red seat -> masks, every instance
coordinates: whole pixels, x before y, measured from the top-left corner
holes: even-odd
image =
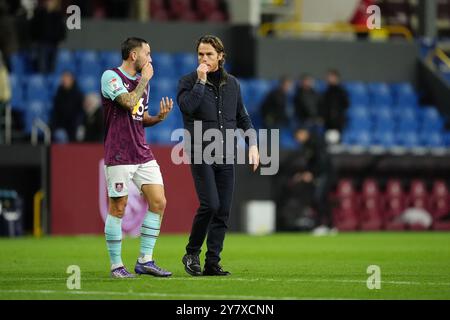
[[[402,186],[400,181],[396,179],[393,179],[388,181],[386,186],[386,190],[384,194],[384,226],[386,230],[405,230],[407,225],[399,220],[401,214],[405,209],[406,201],[406,197],[403,191]]]
[[[423,209],[428,212],[430,212],[429,207],[429,202],[430,198],[425,186],[424,181],[417,179],[411,181],[409,194],[407,198],[407,207],[418,208]],[[410,229],[415,230],[425,230],[426,228],[420,224],[418,225],[412,224],[414,225],[410,225]]]
[[[172,19],[178,20],[182,19],[183,20],[187,20],[191,21],[193,20],[197,20],[197,13],[192,10],[191,0],[170,0],[169,7],[170,15]]]
[[[150,14],[152,19],[164,21],[169,19],[169,13],[165,5],[165,1],[163,0],[151,0],[150,3]]]
[[[450,230],[450,221],[449,219],[450,215],[449,192],[446,183],[442,180],[436,180],[433,185],[430,200],[430,210],[433,217],[433,221],[432,228],[435,230]]]
[[[363,184],[360,198],[361,206],[361,217],[360,215],[361,229],[364,230],[379,230],[382,228],[383,222],[382,218],[383,214],[382,209],[383,205],[383,201],[382,196],[379,191],[377,183],[374,179],[366,179]]]
[[[218,0],[195,0],[195,6],[197,10],[197,11],[202,18],[205,19],[212,13],[218,10],[219,10],[219,5]]]
[[[333,220],[334,224],[338,229],[342,231],[355,230],[359,227],[358,214],[358,197],[354,189],[351,181],[347,179],[343,179],[339,181],[337,187],[336,192],[333,198],[337,204],[335,208],[333,208]]]

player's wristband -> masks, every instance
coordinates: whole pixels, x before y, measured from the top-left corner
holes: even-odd
[[[197,83],[204,85],[206,84],[206,81],[200,80],[202,79],[197,79]]]

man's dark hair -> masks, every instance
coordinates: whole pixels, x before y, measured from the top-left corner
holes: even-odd
[[[341,78],[340,75],[339,71],[336,69],[329,69],[328,72],[329,74],[333,74],[334,75],[339,79]]]
[[[143,43],[147,44],[149,43],[145,40],[140,38],[134,37],[130,37],[125,40],[122,44],[121,49],[122,58],[123,60],[127,60],[132,50],[138,47],[141,47]]]
[[[226,55],[224,46],[221,40],[217,36],[211,35],[205,35],[203,36],[197,40],[197,44],[196,48],[197,52],[201,43],[204,43],[209,44],[216,50],[218,54],[222,53],[223,54],[223,58],[219,62],[219,68],[223,68],[224,62],[225,64],[225,59]]]

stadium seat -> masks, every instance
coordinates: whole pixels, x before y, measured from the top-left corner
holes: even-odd
[[[280,146],[285,149],[287,149],[294,150],[299,149],[299,144],[295,139],[291,130],[287,128],[281,128],[280,131]]]
[[[386,148],[390,148],[395,146],[396,145],[395,136],[393,131],[386,128],[376,127],[379,129],[375,129],[372,135],[373,141],[372,139],[372,144],[374,145],[381,146]]]
[[[444,121],[443,119],[436,108],[432,106],[427,106],[422,109],[421,116],[422,120],[421,127],[422,131],[428,131],[432,130],[435,131],[439,131],[443,129],[444,125]]]
[[[50,107],[49,103],[38,100],[33,101],[29,101],[25,110],[24,111],[24,116],[25,132],[30,134],[34,120],[38,118],[45,122],[45,123],[49,123],[50,119]]]
[[[390,105],[394,102],[393,101],[389,86],[385,83],[368,83],[368,88],[370,96],[370,100],[372,105],[379,105],[383,104]]]
[[[374,179],[366,179],[363,183],[360,198],[361,207],[360,222],[361,230],[379,230],[382,228],[383,216],[383,199],[381,194],[379,191],[377,183]]]
[[[57,54],[56,61],[55,69],[55,73],[58,75],[66,71],[71,71],[69,72],[75,73],[77,69],[77,65],[73,52],[70,50],[64,49],[60,49]]]
[[[402,186],[400,181],[396,179],[391,179],[387,181],[386,190],[384,196],[384,228],[387,230],[406,230],[406,225],[400,220],[400,216],[406,207],[406,195],[404,194]]]
[[[30,73],[29,72],[29,70],[27,60],[27,56],[26,54],[22,52],[17,52],[19,53],[15,53],[10,56],[11,69],[12,73],[13,73],[18,76],[22,75]]]
[[[99,78],[91,75],[80,75],[77,80],[77,82],[82,93],[86,95],[93,92],[98,93],[100,92],[100,86],[101,86]]]
[[[75,52],[75,55],[78,62],[78,66],[77,73],[84,74],[89,74],[93,76],[99,77],[102,72],[102,66],[97,52],[92,50],[80,50]]]
[[[24,105],[24,98],[23,85],[21,80],[21,76],[14,74],[10,74],[9,78],[10,80],[11,89],[12,93],[11,101],[11,105],[14,110],[23,110],[25,106]]]
[[[34,100],[39,100],[47,103],[50,99],[50,95],[46,77],[44,75],[40,75],[36,74],[37,75],[32,75],[28,76],[27,81],[25,98],[27,101]]]
[[[49,74],[47,77],[48,92],[49,92],[51,101],[53,99],[57,91],[60,84],[61,78],[61,76],[55,73],[56,74]]]
[[[175,64],[177,71],[178,76],[182,76],[192,72],[196,70],[198,66],[198,62],[197,55],[192,53],[178,53],[174,55]]]
[[[177,67],[175,63],[175,59],[173,58],[172,54],[168,53],[156,52],[151,55],[153,63],[155,77],[160,78],[169,78],[167,77],[175,78],[179,75],[177,71]]]
[[[437,230],[450,230],[450,202],[449,204],[450,197],[448,189],[446,184],[444,180],[438,180],[434,181],[430,199],[430,210],[433,216],[433,220],[432,229]]]
[[[429,212],[430,204],[430,198],[428,193],[426,189],[425,183],[421,180],[417,179],[413,179],[410,184],[410,189],[409,193],[407,197],[407,207],[424,209],[425,211]],[[409,225],[412,230],[423,230],[425,229],[422,225],[418,224]]]
[[[358,214],[359,210],[358,205],[358,197],[352,183],[349,179],[341,179],[338,183],[336,193],[330,197],[338,204],[333,208],[333,219],[334,225],[338,230],[343,231],[350,231],[358,229],[359,225],[359,221]]]
[[[197,13],[192,10],[191,1],[189,0],[169,0],[169,14],[172,20],[173,19],[177,19],[193,21],[198,20]]]
[[[263,100],[273,87],[272,86],[269,80],[259,79],[249,79],[248,82],[249,88],[248,93],[250,94],[249,99],[251,99],[253,104],[255,104],[259,108]]]
[[[362,82],[347,82],[343,84],[349,95],[350,103],[351,105],[358,104],[369,105],[370,101],[369,100],[369,96],[368,91],[366,85]]]
[[[421,143],[418,135],[416,131],[411,130],[409,131],[398,131],[396,134],[396,144],[407,148],[412,148],[421,146]]]
[[[394,100],[394,104],[397,105],[409,105],[416,106],[418,102],[418,98],[416,93],[414,89],[410,83],[396,83],[392,85],[391,86],[393,92]]]
[[[424,130],[420,135],[421,144],[424,146],[432,148],[434,147],[437,148],[445,147],[446,146],[445,142],[445,138],[443,134],[440,133],[442,132],[436,131],[430,131]]]
[[[101,72],[104,72],[105,70],[113,68],[118,67],[122,64],[122,57],[120,52],[116,51],[104,51],[100,52],[100,60],[102,68],[101,67]]]

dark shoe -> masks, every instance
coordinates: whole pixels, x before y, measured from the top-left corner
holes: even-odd
[[[138,274],[145,274],[152,275],[156,277],[169,277],[173,274],[172,273],[163,269],[156,265],[154,261],[150,261],[142,264],[137,261],[135,267],[135,273]]]
[[[183,256],[182,261],[185,267],[185,271],[192,276],[198,276],[202,275],[200,263],[199,258],[199,257],[200,256],[187,254]]]
[[[203,275],[212,276],[227,276],[232,274],[226,270],[225,272],[219,264],[211,264],[209,265],[205,265],[204,272],[203,270]]]

